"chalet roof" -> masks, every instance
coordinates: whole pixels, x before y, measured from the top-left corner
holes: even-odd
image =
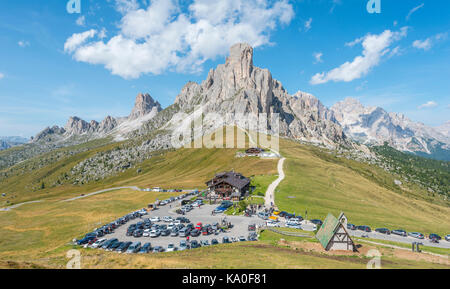
[[[216,175],[213,179],[207,182],[208,187],[224,182],[240,190],[250,183],[250,179],[246,178],[242,174],[234,172],[230,171],[232,172],[224,172],[217,174]]]
[[[325,249],[328,245],[335,233],[339,227],[340,223],[339,220],[330,213],[329,213],[318,232],[316,235],[316,237]]]

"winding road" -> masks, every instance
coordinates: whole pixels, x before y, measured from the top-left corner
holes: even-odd
[[[278,163],[278,172],[279,176],[278,177],[275,181],[271,183],[267,189],[265,196],[265,206],[268,208],[272,207],[272,205],[275,206],[275,197],[274,199],[275,190],[283,179],[285,178],[285,175],[283,169],[285,158],[281,158]]]

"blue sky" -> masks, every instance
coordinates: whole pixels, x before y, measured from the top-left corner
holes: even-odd
[[[148,92],[165,107],[171,104],[183,86],[189,81],[202,82],[210,69],[225,61],[229,46],[238,41],[245,41],[255,46],[254,61],[257,66],[269,69],[291,94],[299,90],[315,94],[327,107],[347,97],[357,97],[363,104],[380,106],[390,111],[403,113],[413,120],[436,126],[449,120],[450,90],[450,16],[450,1],[381,0],[381,13],[369,14],[366,8],[367,0],[309,0],[299,1],[277,0],[219,0],[215,1],[195,0],[108,0],[103,1],[81,0],[81,13],[69,14],[66,9],[67,0],[48,0],[44,1],[17,0],[0,2],[0,135],[18,135],[28,137],[51,125],[63,126],[69,117],[76,115],[88,121],[94,119],[99,121],[108,115],[125,117],[131,110],[137,92]]]

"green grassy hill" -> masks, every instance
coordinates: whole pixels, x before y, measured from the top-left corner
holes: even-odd
[[[13,203],[34,200],[44,200],[40,203],[28,204],[8,212],[0,212],[0,266],[37,267],[65,267],[65,252],[72,247],[68,244],[72,239],[129,212],[143,207],[156,199],[172,195],[167,193],[139,192],[128,190],[113,191],[67,203],[60,200],[107,188],[125,186],[177,188],[187,189],[204,187],[204,182],[220,171],[234,169],[248,176],[255,176],[254,181],[259,191],[275,178],[277,160],[263,160],[256,158],[235,158],[236,149],[185,149],[161,152],[133,168],[104,180],[83,185],[64,184],[32,190],[39,183],[51,184],[78,162],[100,151],[113,149],[120,144],[109,144],[81,152],[58,157],[54,154],[49,154],[24,162],[13,167],[15,173],[1,179],[0,192],[7,192]],[[414,186],[399,188],[393,184],[394,176],[376,167],[343,158],[336,157],[324,150],[282,139],[280,143],[281,152],[287,159],[285,163],[286,178],[281,184],[276,195],[276,201],[280,209],[303,214],[307,208],[309,218],[323,218],[330,212],[336,214],[343,210],[349,218],[350,222],[378,227],[402,228],[409,230],[447,234],[450,227],[450,210],[448,201],[426,194],[419,188]],[[279,248],[272,236],[256,243],[236,244],[180,253],[143,256],[122,256],[91,250],[83,250],[86,268],[178,268],[187,266],[194,268],[345,268],[364,268],[366,260],[359,257],[328,257],[321,254],[295,254],[291,249]],[[428,263],[397,260],[393,258],[391,268],[407,267],[424,268],[435,266]],[[244,255],[252,256],[252,263],[241,262]],[[38,165],[45,158],[54,159]]]

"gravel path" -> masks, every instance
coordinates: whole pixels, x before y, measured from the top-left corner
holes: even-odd
[[[285,175],[283,169],[285,158],[281,158],[278,163],[278,173],[279,175],[277,179],[269,185],[265,195],[265,206],[268,208],[272,207],[272,203],[275,207],[275,200],[274,196],[275,190],[280,183],[285,177]]]
[[[142,191],[141,189],[135,186],[129,186],[125,187],[119,187],[107,189],[102,190],[91,193],[68,199],[60,201],[63,202],[68,202],[84,198],[95,195],[100,194],[106,192],[117,190],[126,189],[131,189],[137,191]]]
[[[3,212],[9,211],[13,209],[17,208],[23,205],[35,203],[39,203],[43,201],[41,200],[37,200],[39,201],[34,201],[26,202],[18,204],[8,207],[4,208],[0,208],[0,211],[5,211]]]

